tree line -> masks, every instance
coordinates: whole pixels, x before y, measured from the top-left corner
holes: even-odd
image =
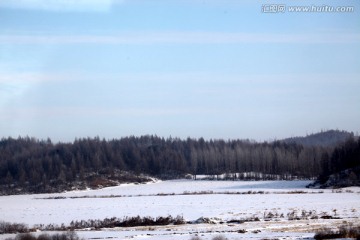
[[[338,146],[333,150],[331,155],[324,153],[321,159],[321,168],[322,172],[321,172],[318,180],[320,184],[326,183],[331,175],[335,175],[335,177],[333,185],[343,186],[352,185],[356,185],[360,186],[360,139],[349,138],[346,142]]]
[[[184,140],[177,138],[166,138],[150,135],[138,137],[132,136],[118,139],[106,140],[98,137],[78,139],[71,143],[53,143],[50,139],[42,140],[28,137],[10,138],[1,138],[0,143],[0,184],[16,187],[30,185],[40,185],[44,186],[56,182],[63,183],[68,182],[81,181],[90,173],[100,174],[104,172],[110,173],[116,170],[130,172],[135,175],[146,174],[162,178],[172,178],[179,177],[189,174],[197,175],[201,174],[213,176],[225,173],[235,179],[241,176],[235,173],[252,172],[263,173],[267,176],[276,175],[284,179],[288,176],[296,176],[300,178],[314,178],[321,174],[343,167],[341,158],[347,150],[336,150],[332,147],[316,146],[307,146],[279,141],[259,143],[247,140],[209,140],[188,138]],[[352,161],[345,167],[358,163],[358,159]],[[356,140],[352,137],[352,142],[359,144]]]

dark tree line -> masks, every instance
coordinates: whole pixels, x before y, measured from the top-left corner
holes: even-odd
[[[322,162],[322,170],[321,174],[319,178],[320,183],[324,183],[328,180],[330,175],[338,174],[337,178],[348,178],[346,179],[337,179],[342,180],[351,181],[351,184],[360,185],[360,139],[349,138],[345,143],[341,144],[334,149],[331,155],[326,154],[324,153],[321,160]],[[342,171],[349,170],[346,172]]]
[[[27,137],[11,138],[4,138],[0,140],[0,184],[16,187],[30,185],[40,185],[45,186],[56,183],[66,183],[83,180],[89,173],[101,174],[105,172],[110,173],[115,170],[130,172],[136,176],[142,173],[163,178],[172,178],[182,176],[188,173],[196,175],[201,174],[216,176],[225,173],[233,178],[239,178],[241,172],[259,172],[271,175],[279,175],[283,178],[290,176],[297,176],[303,178],[313,178],[331,169],[340,167],[342,157],[344,153],[338,149],[332,154],[333,148],[318,146],[304,146],[293,143],[289,144],[279,141],[268,143],[258,143],[245,140],[213,140],[207,141],[202,138],[181,140],[177,138],[163,138],[155,136],[147,136],[135,137],[131,136],[119,139],[105,140],[98,138],[90,138],[78,139],[71,143],[52,143],[50,139],[42,140]],[[333,154],[339,154],[337,159]],[[353,162],[348,165],[352,166]]]

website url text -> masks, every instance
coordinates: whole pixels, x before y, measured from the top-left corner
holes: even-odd
[[[294,13],[351,13],[355,11],[355,7],[353,6],[336,6],[324,5],[316,6],[318,5],[304,6],[288,6],[284,4],[263,4],[261,10],[264,13],[283,13],[287,12]]]

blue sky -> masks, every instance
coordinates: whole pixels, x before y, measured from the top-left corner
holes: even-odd
[[[165,137],[191,137],[268,140],[307,134],[325,129],[338,129],[359,132],[360,106],[360,3],[356,0],[327,1],[315,0],[268,1],[250,0],[239,1],[231,0],[80,0],[0,0],[0,137],[26,135],[42,138],[50,137],[56,141],[71,141],[76,138],[99,136],[108,139],[131,135],[154,134]],[[288,6],[353,6],[355,11],[344,13],[326,12],[308,13],[302,12],[264,13],[260,10],[264,4],[284,4]]]

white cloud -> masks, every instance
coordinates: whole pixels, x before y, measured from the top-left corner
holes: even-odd
[[[17,34],[9,35],[0,35],[0,43],[3,44],[227,44],[250,43],[280,43],[303,44],[319,44],[328,43],[332,44],[343,43],[358,43],[360,40],[360,34],[345,34],[341,35],[335,34],[294,34],[290,33],[286,34],[266,34],[244,33],[207,32],[177,31],[168,31],[166,32],[135,32],[112,35],[31,35],[21,35]]]
[[[0,0],[0,8],[24,9],[29,10],[55,11],[93,11],[100,12],[107,11],[111,8],[113,4],[121,3],[124,0]]]

